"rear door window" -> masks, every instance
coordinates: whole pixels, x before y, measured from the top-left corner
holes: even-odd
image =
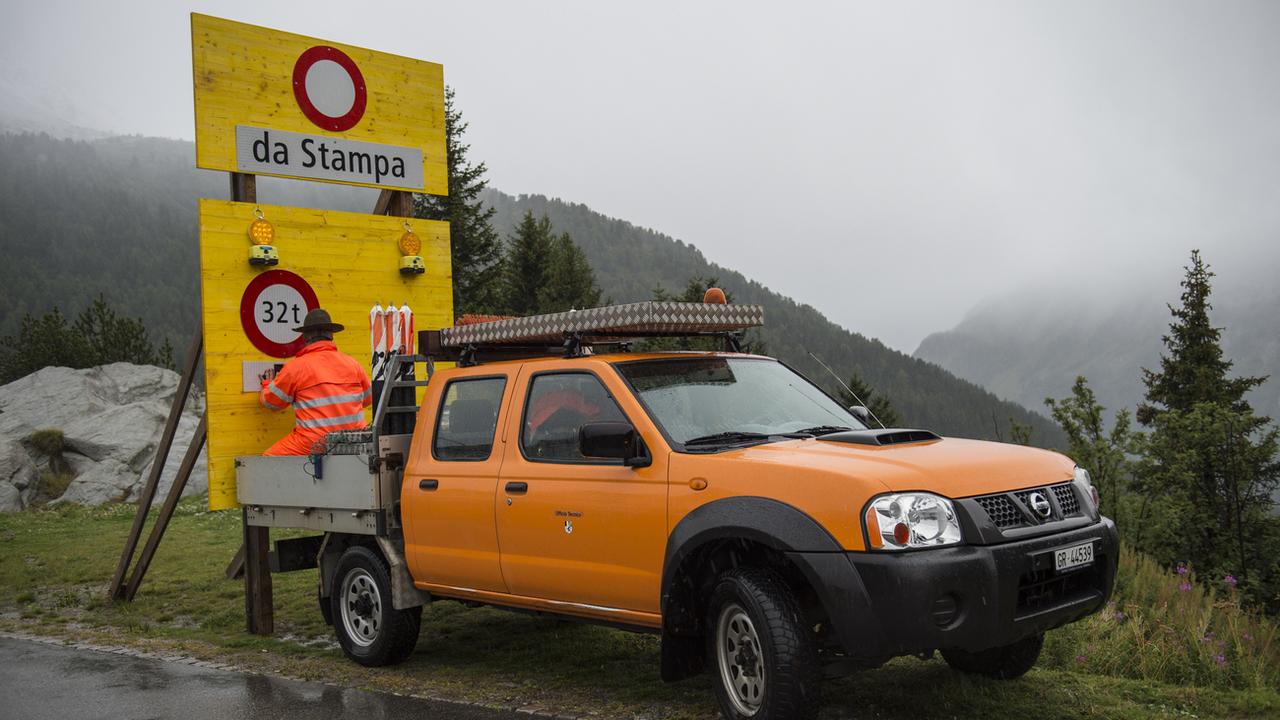
[[[499,409],[506,383],[505,376],[452,380],[445,390],[433,442],[433,455],[439,461],[482,461],[488,459],[492,451],[496,430]]]

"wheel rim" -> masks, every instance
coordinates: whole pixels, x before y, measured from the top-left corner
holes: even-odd
[[[348,572],[341,583],[342,592],[341,619],[348,638],[359,647],[369,647],[377,640],[382,624],[382,600],[377,584],[372,576],[363,568],[355,568]]]
[[[739,714],[745,716],[753,716],[760,708],[764,699],[766,681],[762,648],[754,625],[745,610],[736,604],[729,604],[721,611],[717,626],[717,658],[723,685],[727,690],[729,700]]]

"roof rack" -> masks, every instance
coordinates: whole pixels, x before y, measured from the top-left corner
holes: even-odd
[[[575,357],[587,354],[593,345],[625,345],[638,339],[662,337],[720,337],[725,339],[727,351],[740,352],[740,331],[763,325],[763,307],[756,305],[648,301],[542,315],[494,320],[420,332],[419,348],[439,360],[452,360],[468,366],[484,360],[510,359],[557,355]]]

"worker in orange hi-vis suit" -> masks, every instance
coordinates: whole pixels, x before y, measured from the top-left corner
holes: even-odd
[[[338,351],[332,335],[345,329],[343,325],[332,322],[328,312],[318,308],[308,312],[302,326],[293,329],[302,333],[305,345],[274,377],[264,377],[260,398],[261,405],[277,412],[293,404],[296,421],[295,429],[264,452],[268,456],[290,456],[311,454],[313,446],[331,431],[365,428],[364,408],[371,406],[371,386],[368,374],[358,361]]]

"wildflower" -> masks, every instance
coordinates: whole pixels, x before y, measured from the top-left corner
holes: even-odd
[[[1188,569],[1185,564],[1179,563],[1176,568],[1176,573],[1179,575],[1185,575],[1189,573]]]
[[[1214,657],[1214,661],[1221,667],[1225,667],[1227,663],[1225,656],[1222,654],[1216,654]]]
[[[1205,634],[1201,639],[1201,642],[1205,644],[1210,643],[1214,638],[1214,633],[1211,631]]]
[[[1251,634],[1245,631],[1242,635],[1242,639],[1247,642],[1252,642],[1253,638]]]
[[[1179,592],[1186,593],[1192,589],[1192,584],[1184,582],[1179,585]]]
[[[1084,663],[1087,661],[1087,657],[1084,655],[1077,655],[1075,659],[1076,663]]]
[[[1236,578],[1232,575],[1229,574],[1224,577],[1224,582],[1231,587],[1234,588],[1237,586],[1238,582]]]
[[[1116,611],[1114,614],[1114,619],[1117,621],[1123,621],[1125,617],[1125,613],[1122,611]]]

